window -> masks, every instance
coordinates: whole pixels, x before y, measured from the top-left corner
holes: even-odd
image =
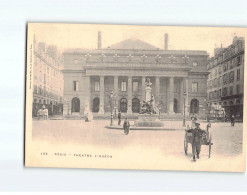
[[[121,91],[127,91],[126,83],[127,82],[123,81],[121,83]]]
[[[73,81],[73,90],[75,91],[79,91],[79,82],[77,81]]]
[[[34,93],[37,93],[37,87],[38,86],[34,85]]]
[[[218,93],[215,89],[214,94],[214,98],[218,98]]]
[[[100,85],[99,81],[95,81],[94,90],[95,91],[100,91]]]
[[[217,69],[215,69],[215,75],[214,75],[216,78],[217,74]]]
[[[234,81],[234,71],[231,71],[229,74],[229,83],[235,82]]]
[[[226,86],[224,89],[223,87],[222,95],[223,97],[228,95],[228,88]]]
[[[198,83],[197,82],[193,82],[192,85],[192,92],[198,92]]]
[[[237,85],[236,88],[236,94],[239,94],[240,92],[240,85]]]
[[[240,79],[240,69],[237,69],[237,81],[241,80]]]
[[[224,74],[223,77],[223,83],[224,85],[228,83],[228,74]]]
[[[214,87],[217,87],[217,78],[215,78],[214,81]]]
[[[199,64],[195,61],[193,63],[194,68],[195,67]]]
[[[228,64],[226,62],[224,65],[224,71],[227,71],[228,69]],[[228,61],[228,63],[229,63],[229,62]]]
[[[233,95],[233,86],[230,86],[229,95]]]
[[[229,60],[230,67],[229,65],[229,69],[232,69],[233,67],[233,65],[234,61],[232,59],[230,62]]]
[[[136,92],[138,91],[138,82],[133,82],[133,91]]]
[[[221,72],[222,66],[219,66],[218,73],[221,74]]]
[[[238,67],[241,63],[241,57],[239,55],[237,58],[237,65]]]

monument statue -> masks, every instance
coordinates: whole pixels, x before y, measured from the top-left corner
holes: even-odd
[[[147,99],[143,100],[140,112],[140,114],[150,114],[150,115],[154,114],[158,114],[159,112],[159,111],[155,104],[155,99],[151,92],[152,92],[152,87],[151,89],[152,82],[151,84],[150,78],[148,78],[146,84],[147,85],[146,88],[146,98]]]
[[[164,126],[164,122],[160,120],[159,111],[157,107],[156,107],[154,95],[152,95],[152,87],[151,89],[152,83],[150,82],[150,78],[148,78],[146,84],[146,96],[145,100],[143,100],[141,108],[138,119],[135,121],[134,126],[143,129],[150,129],[163,128]]]

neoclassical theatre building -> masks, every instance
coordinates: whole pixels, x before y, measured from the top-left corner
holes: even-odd
[[[94,115],[109,115],[113,102],[115,108],[128,115],[138,115],[142,101],[145,100],[145,91],[147,78],[150,78],[152,85],[152,94],[154,95],[156,104],[159,108],[162,116],[178,115],[182,116],[184,107],[187,115],[190,113],[197,113],[204,117],[205,109],[205,104],[207,96],[207,65],[208,53],[205,51],[179,50],[168,50],[168,33],[164,37],[164,49],[160,49],[150,44],[137,39],[128,39],[105,48],[101,48],[101,31],[98,34],[98,48],[91,50],[78,49],[76,50],[68,50],[64,52],[64,108],[64,115],[82,115],[90,112]]]

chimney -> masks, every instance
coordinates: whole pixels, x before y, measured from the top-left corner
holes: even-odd
[[[164,38],[164,49],[167,50],[168,50],[168,35],[169,34],[165,33]]]
[[[98,34],[98,49],[101,49],[101,31],[99,31]]]

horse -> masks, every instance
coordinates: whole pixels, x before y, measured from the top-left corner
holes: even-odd
[[[39,109],[37,113],[38,119],[40,119],[40,117],[43,117],[44,121],[45,119],[48,120],[48,109],[44,109],[43,111],[43,109]]]

